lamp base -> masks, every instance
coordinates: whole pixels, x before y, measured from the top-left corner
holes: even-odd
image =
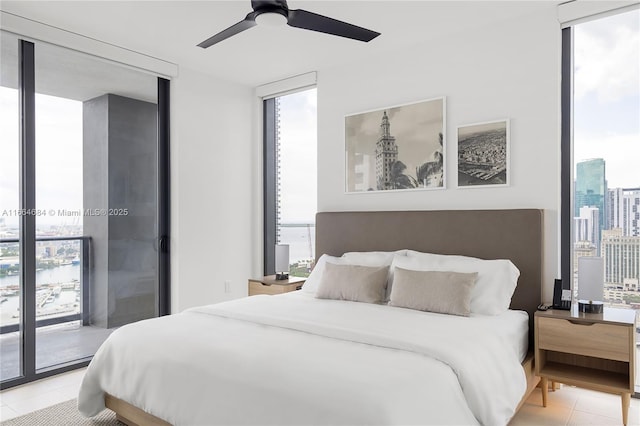
[[[287,273],[276,273],[276,275],[275,279],[278,280],[288,280],[289,276],[289,274]]]
[[[599,314],[603,312],[603,302],[597,301],[579,300],[579,311],[585,313],[590,313]]]

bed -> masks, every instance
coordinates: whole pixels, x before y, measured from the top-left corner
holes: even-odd
[[[395,306],[320,298],[310,289],[277,296],[257,296],[191,309],[186,312],[125,326],[114,332],[99,350],[88,369],[79,394],[79,409],[84,415],[93,416],[106,407],[112,409],[124,423],[133,424],[506,424],[538,381],[533,375],[532,338],[533,313],[540,302],[542,265],[542,211],[533,209],[513,210],[373,212],[320,212],[316,219],[316,252],[319,259],[356,253],[385,252],[421,259],[421,253],[466,256],[482,259],[509,259],[519,270],[518,284],[510,300],[510,309],[498,315],[447,315]]]

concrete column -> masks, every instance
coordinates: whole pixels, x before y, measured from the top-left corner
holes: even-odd
[[[83,114],[84,162],[84,234],[92,237],[92,257],[90,301],[92,325],[109,328],[156,316],[158,283],[157,240],[157,108],[155,104],[111,94],[107,94],[84,102]]]

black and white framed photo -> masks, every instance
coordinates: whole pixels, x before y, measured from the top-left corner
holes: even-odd
[[[373,191],[388,191],[445,188],[445,97],[385,108],[345,116],[345,138],[346,158],[345,163],[346,191],[350,193]]]
[[[458,174],[458,187],[507,186],[509,182],[509,120],[500,120],[459,126],[457,130]]]

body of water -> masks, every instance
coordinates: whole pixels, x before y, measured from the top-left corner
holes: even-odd
[[[300,261],[314,259],[315,253],[315,226],[306,227],[308,226],[305,225],[300,226],[284,226],[279,228],[280,232],[280,244],[289,244],[290,259],[290,263],[295,263]]]
[[[68,289],[63,291],[56,297],[36,309],[36,319],[60,316],[80,313],[80,302],[78,299],[80,292]],[[1,297],[3,301],[0,306],[0,326],[4,326],[19,323],[19,316],[20,296]]]
[[[66,265],[44,270],[36,271],[36,285],[48,284],[67,283],[75,279],[79,281],[81,272],[81,265]],[[0,277],[0,288],[13,285],[19,285],[20,281],[19,275],[13,275],[9,276]]]
[[[76,299],[80,293],[73,290],[64,290],[59,295],[49,302],[38,308],[36,315],[38,319],[49,316],[64,315],[80,312],[79,303]],[[65,265],[53,268],[41,270],[36,272],[36,279],[37,285],[49,284],[53,285],[80,281],[81,265]],[[1,296],[3,301],[0,305],[0,325],[16,324],[19,320],[19,307],[20,299],[18,295]],[[0,290],[9,286],[15,286],[19,285],[20,281],[19,275],[8,276],[0,277]]]

